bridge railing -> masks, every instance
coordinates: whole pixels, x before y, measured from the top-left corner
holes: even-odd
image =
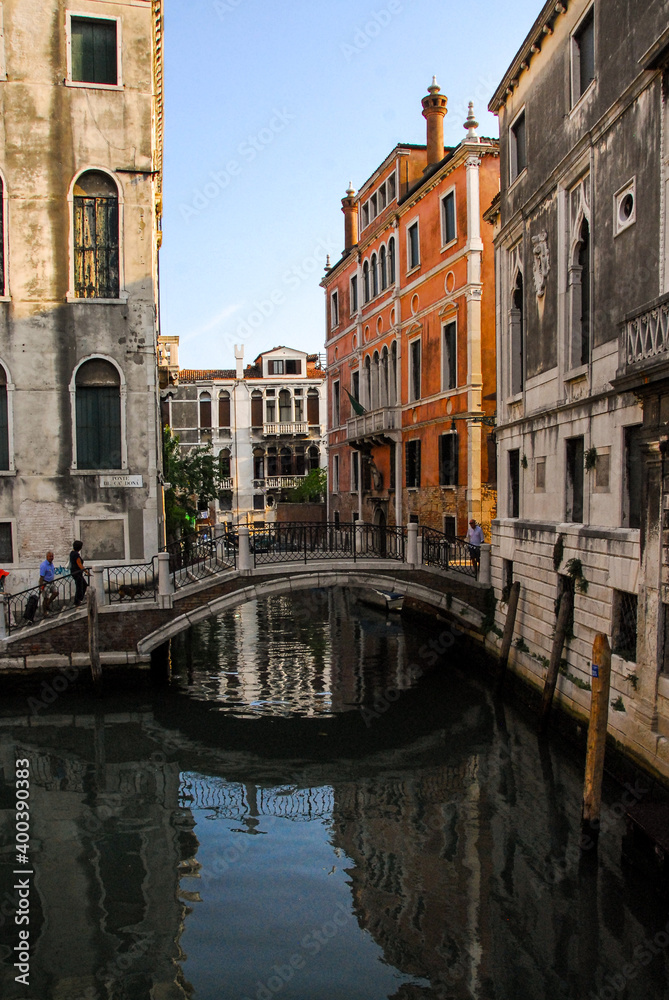
[[[441,531],[424,526],[420,528],[422,541],[422,564],[458,572],[476,579],[477,571],[472,558],[470,546],[463,538],[447,535]]]
[[[157,573],[154,559],[151,563],[144,564],[122,565],[110,567],[106,567],[103,571],[106,578],[106,587],[109,603],[120,603],[126,600],[147,599],[149,598],[155,600],[158,587]]]
[[[179,539],[166,545],[162,551],[168,552],[170,557],[170,569],[175,589],[190,582],[206,578],[221,569],[235,568],[237,563],[237,539],[235,534],[231,533],[218,536],[195,531],[183,536]]]
[[[37,585],[15,594],[4,593],[5,626],[8,634],[33,625],[46,619],[50,620],[67,611],[72,609],[75,591],[75,581],[69,573],[55,577],[54,583],[46,585],[44,589]]]
[[[382,526],[357,522],[346,523],[278,523],[255,529],[249,529],[249,543],[255,566],[288,562],[345,558],[357,559],[367,556],[404,560],[406,543],[406,530],[402,527]]]

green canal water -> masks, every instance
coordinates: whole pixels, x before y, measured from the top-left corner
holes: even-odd
[[[199,625],[172,642],[169,683],[137,690],[110,686],[101,700],[68,681],[45,709],[27,696],[4,697],[0,723],[0,996],[9,1000],[389,1000],[668,1000],[669,911],[651,879],[621,864],[622,803],[652,794],[641,778],[629,789],[607,783],[597,862],[580,865],[580,812],[583,760],[558,738],[542,743],[526,710],[495,699],[479,655],[442,621],[407,615],[387,617],[340,589],[252,602]],[[16,836],[16,760],[29,774],[29,842]],[[23,959],[30,970],[20,982]]]

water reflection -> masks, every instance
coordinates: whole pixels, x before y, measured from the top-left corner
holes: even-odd
[[[598,866],[579,868],[581,766],[561,746],[540,744],[523,714],[494,702],[472,668],[472,652],[459,645],[431,671],[425,643],[443,639],[443,625],[392,623],[351,603],[341,591],[298,602],[295,617],[283,599],[198,628],[190,643],[174,650],[172,687],[142,704],[118,696],[101,706],[72,693],[37,718],[17,701],[0,724],[0,901],[0,949],[0,996],[46,1000],[269,1000],[386,1000],[580,1000],[618,996],[631,1000],[666,997],[668,949],[652,942],[667,920],[646,879],[620,869],[621,824],[614,820],[601,838]],[[18,756],[31,760],[32,860],[36,871],[31,899],[31,990],[14,981],[14,762]],[[356,706],[381,706],[371,721]],[[298,635],[299,653],[291,652],[291,628]],[[605,792],[609,804],[620,794],[614,785]],[[399,696],[378,704],[391,689]]]

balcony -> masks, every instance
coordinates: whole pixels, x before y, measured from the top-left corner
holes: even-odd
[[[220,490],[232,490],[234,487],[234,481],[233,477],[225,477],[220,480],[219,486]]]
[[[276,437],[280,436],[287,437],[306,436],[309,432],[309,424],[305,421],[300,422],[292,422],[264,423],[262,430],[263,435],[269,437],[273,436]]]
[[[623,389],[631,388],[636,383],[651,383],[669,377],[669,294],[666,294],[628,315],[622,327],[619,344],[619,366],[615,386]]]
[[[280,476],[270,476],[263,479],[253,479],[253,489],[284,489],[297,487],[305,480],[306,472],[304,475]]]
[[[401,411],[399,407],[383,407],[367,412],[360,416],[353,417],[347,421],[347,439],[349,443],[360,442],[366,442],[376,444],[386,444],[392,440],[399,440],[401,425]]]

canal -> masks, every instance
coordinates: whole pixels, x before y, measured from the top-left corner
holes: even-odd
[[[349,591],[335,589],[251,602],[194,627],[171,644],[169,683],[137,690],[107,689],[103,700],[62,682],[53,698],[5,697],[0,715],[0,996],[9,1000],[306,1000],[652,1000],[669,997],[667,907],[648,877],[621,865],[623,803],[649,794],[642,778],[627,789],[607,783],[597,863],[579,863],[582,757],[560,738],[540,742],[533,719],[523,708],[496,699],[478,653],[444,621],[412,614],[388,617]],[[15,761],[29,771],[29,849],[17,852]],[[27,956],[28,978],[17,982]]]

